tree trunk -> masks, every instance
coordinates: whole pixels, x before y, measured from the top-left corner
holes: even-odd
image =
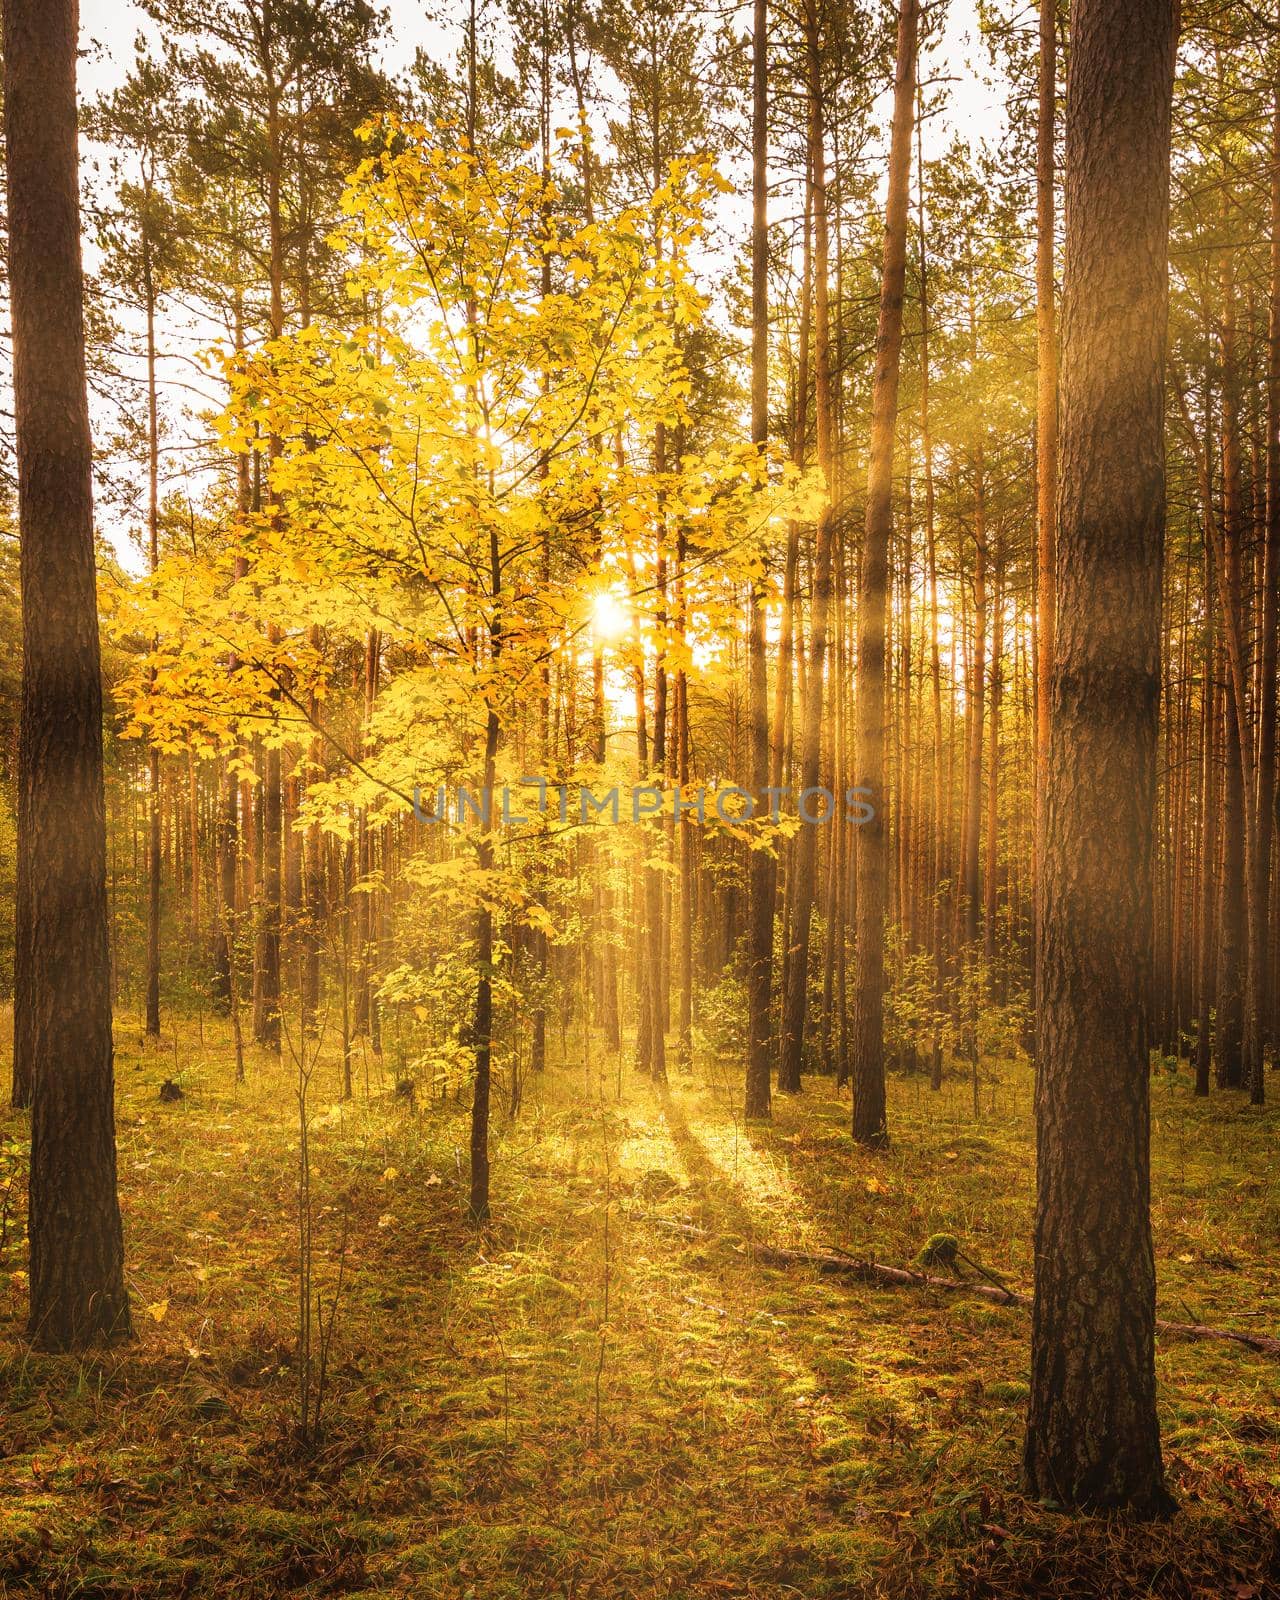
[[[281,941],[282,861],[282,759],[280,746],[273,741],[264,753],[262,770],[261,823],[262,870],[261,887],[261,927],[257,946],[258,964],[255,985],[255,1035],[259,1043],[279,1054],[281,1047]],[[270,329],[274,340],[283,336],[284,323],[283,300],[284,250],[281,198],[282,138],[277,90],[274,82],[268,82],[268,134],[267,205],[269,228]],[[268,438],[268,489],[274,520],[280,517],[279,499],[269,472],[282,454],[282,439],[274,432]],[[268,631],[272,643],[278,642],[281,635],[273,626]]]
[[[988,982],[996,987],[996,965],[998,956],[1000,739],[1003,696],[1003,679],[1004,563],[1002,542],[997,535],[995,543],[995,587],[992,623],[989,697],[991,712],[990,748],[988,766],[986,831],[984,877],[984,953]]]
[[[1243,1018],[1246,921],[1243,787],[1240,752],[1240,730],[1233,688],[1227,683],[1221,697],[1224,706],[1222,848],[1220,876],[1216,1017],[1214,1048],[1217,1084],[1221,1088],[1240,1088],[1243,1083]]]
[[[161,761],[159,748],[153,744],[149,752],[148,815],[148,891],[145,998],[145,1032],[148,1037],[157,1038],[160,1032],[161,821],[160,806]],[[159,444],[155,325],[156,301],[149,235],[150,215],[143,218],[143,268],[146,333],[146,366],[148,429],[148,548],[150,573],[154,579],[159,563],[159,492],[158,488]],[[154,692],[153,667],[150,681]]]
[[[974,565],[973,588],[974,607],[973,652],[965,677],[968,732],[966,799],[964,810],[962,903],[963,907],[963,941],[972,957],[978,934],[981,887],[980,855],[982,806],[982,776],[986,687],[987,570],[986,485],[985,445],[981,421],[974,449]],[[979,354],[973,260],[970,252],[968,288],[971,361],[976,372]]]
[[[23,632],[23,673],[19,747],[18,849],[25,892],[18,902],[14,1048],[33,1087],[29,1204],[31,1337],[44,1349],[76,1349],[130,1332],[116,1177],[100,661],[96,600],[89,417],[86,398],[75,85],[78,14],[73,0],[10,0],[4,9],[4,84]]]
[[[763,477],[768,437],[768,310],[767,167],[768,106],[767,0],[755,0],[753,17],[752,232],[751,240],[752,334],[751,368],[752,442],[760,453]],[[771,858],[764,850],[752,850],[749,855],[748,968],[748,1052],[745,1107],[747,1117],[764,1118],[770,1114],[770,1020],[775,877]],[[751,586],[749,626],[749,702],[751,787],[759,807],[769,781],[770,755],[768,719],[767,651],[765,633],[765,579],[763,573]]]
[[[1276,783],[1276,687],[1278,623],[1280,619],[1280,87],[1273,87],[1270,214],[1271,238],[1269,323],[1267,349],[1266,497],[1262,590],[1261,657],[1258,712],[1257,789],[1255,803],[1255,847],[1249,896],[1250,932],[1245,1024],[1245,1056],[1251,1102],[1259,1106],[1265,1099],[1264,1051],[1269,1003],[1270,931],[1268,918]]]
[[[1057,398],[1057,351],[1054,262],[1055,240],[1056,27],[1058,0],[1039,0],[1039,43],[1036,184],[1036,316],[1037,340],[1036,487],[1037,544],[1035,758],[1035,814],[1033,830],[1033,890],[1038,908],[1044,848],[1044,801],[1048,756],[1051,684],[1055,651],[1056,584]],[[1034,943],[1033,1006],[1038,1006],[1040,952],[1037,933]]]
[[[933,958],[935,1019],[931,1047],[930,1088],[938,1092],[942,1085],[942,1047],[940,1019],[945,1001],[947,958],[946,933],[946,902],[942,887],[947,858],[945,840],[950,824],[949,799],[943,762],[943,731],[933,450],[930,411],[930,308],[922,137],[923,97],[917,86],[917,121],[916,132],[921,340],[920,345],[920,423],[924,473],[925,507],[924,523],[929,603],[929,636],[932,719],[932,782],[930,806],[931,837],[927,869],[928,892],[931,898],[929,943]]]
[[[814,224],[814,298],[813,343],[818,464],[826,481],[828,499],[818,516],[810,629],[810,656],[805,687],[801,779],[802,791],[819,786],[824,662],[832,581],[832,540],[834,483],[833,411],[829,324],[828,227],[820,47],[817,16],[811,3],[806,13],[806,53],[808,80],[809,156],[812,172]],[[808,956],[816,874],[817,836],[813,825],[801,824],[795,847],[795,877],[789,938],[790,950],[777,1087],[793,1094],[800,1090],[808,993]]]
[[[1212,1015],[1215,991],[1214,942],[1213,929],[1219,812],[1217,787],[1216,738],[1217,731],[1216,652],[1213,599],[1213,546],[1207,525],[1212,513],[1211,502],[1205,502],[1205,597],[1206,613],[1203,661],[1202,718],[1199,946],[1197,953],[1197,1030],[1195,1060],[1195,1093],[1201,1097],[1209,1094],[1212,1044]]]
[[[871,1146],[887,1145],[884,1057],[884,927],[888,865],[885,766],[886,676],[886,632],[889,586],[889,549],[892,532],[892,482],[900,368],[912,128],[919,17],[919,0],[901,0],[898,25],[895,88],[878,332],[873,383],[867,495],[857,615],[857,692],[855,714],[855,769],[857,782],[866,788],[873,816],[858,829],[856,857],[856,973],[851,1060],[853,1091],[853,1138]]]
[[[1045,817],[1037,1099],[1038,1181],[1031,1381],[1024,1465],[1032,1493],[1072,1506],[1166,1510],[1154,1374],[1155,1278],[1149,1211],[1149,1073],[1145,1016],[1152,928],[1151,877],[1156,768],[1165,479],[1163,440],[1171,90],[1176,33],[1175,0],[1075,0],[1069,77],[1057,569],[1058,611]]]

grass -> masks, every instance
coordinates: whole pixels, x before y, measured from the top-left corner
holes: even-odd
[[[754,1263],[749,1241],[841,1247],[904,1265],[937,1233],[1019,1287],[1029,1283],[1032,1191],[1031,1078],[1024,1063],[993,1070],[975,1122],[968,1081],[892,1080],[890,1152],[862,1154],[847,1139],[848,1104],[821,1082],[778,1104],[769,1128],[742,1125],[736,1071],[719,1063],[663,1092],[627,1074],[618,1100],[615,1061],[560,1065],[528,1085],[519,1119],[496,1118],[493,1227],[479,1234],[464,1224],[466,1125],[461,1105],[408,1105],[373,1064],[354,1103],[339,1102],[337,1064],[322,1058],[312,1095],[317,1283],[327,1297],[346,1234],[346,1286],[337,1316],[324,1435],[312,1454],[294,1441],[297,1125],[288,1066],[252,1054],[247,1085],[234,1086],[227,1041],[206,1023],[148,1049],[122,1034],[118,1050],[120,1172],[136,1336],[131,1345],[82,1359],[39,1357],[21,1339],[26,1294],[11,1219],[0,1265],[0,1595],[128,1597],[305,1595],[543,1597],[1191,1596],[1280,1596],[1280,1365],[1235,1346],[1162,1342],[1158,1359],[1167,1465],[1182,1510],[1166,1525],[1066,1516],[1021,1497],[1018,1471],[1027,1374],[1027,1314],[973,1299],[875,1288]],[[1186,1080],[1160,1076],[1153,1086],[1156,1247],[1165,1317],[1280,1329],[1276,1115],[1226,1095],[1197,1103]],[[170,1105],[157,1098],[176,1061],[185,1096]],[[0,1151],[22,1139],[22,1120],[7,1113]]]

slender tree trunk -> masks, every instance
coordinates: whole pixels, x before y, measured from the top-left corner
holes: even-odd
[[[1000,738],[1003,695],[1004,564],[1002,543],[997,535],[995,542],[995,586],[991,641],[990,690],[991,723],[987,783],[986,849],[984,872],[984,956],[989,981],[995,986],[995,969],[998,953]]]
[[[1165,523],[1164,414],[1170,125],[1176,0],[1074,0],[1069,78],[1057,573],[1058,607],[1045,816],[1041,989],[1037,1033],[1037,1203],[1031,1380],[1024,1464],[1032,1493],[1069,1505],[1161,1512],[1171,1505],[1163,1481],[1154,1373],[1155,1276],[1150,1221],[1147,1001],[1152,925],[1151,877],[1160,676],[1161,570]]]
[[[818,463],[825,477],[828,496],[818,519],[810,629],[810,655],[805,690],[801,790],[817,789],[820,779],[823,681],[832,580],[832,528],[834,517],[835,475],[828,280],[829,254],[820,45],[817,15],[811,3],[806,13],[806,54],[808,77],[809,155],[812,173],[814,224],[814,305],[813,334]],[[778,1089],[793,1093],[800,1090],[808,993],[810,928],[816,881],[817,837],[814,826],[802,824],[796,842],[789,960],[778,1079]]]
[[[148,816],[149,828],[145,1024],[146,1036],[157,1038],[160,1032],[161,814],[160,805],[161,760],[159,748],[152,744],[149,753]],[[143,219],[143,287],[145,303],[148,436],[148,542],[149,570],[154,582],[159,563],[159,434],[156,361],[155,314],[156,302],[149,231],[151,224],[149,215]],[[151,677],[154,691],[154,668]]]
[[[15,1056],[32,1087],[32,1124],[29,1193],[30,1335],[43,1349],[78,1349],[131,1331],[116,1180],[100,656],[96,602],[89,416],[86,398],[76,105],[77,10],[73,0],[10,0],[4,7],[4,98],[23,633],[23,670],[19,744],[18,845],[22,882],[16,925]]]
[[[966,711],[968,726],[967,769],[963,840],[963,940],[972,956],[978,935],[981,898],[981,855],[982,777],[986,689],[987,570],[988,548],[986,517],[986,468],[983,423],[979,421],[973,456],[974,496],[973,654],[966,673]],[[973,260],[970,253],[968,287],[971,360],[976,371],[979,355]]]
[[[901,0],[897,36],[895,88],[879,318],[873,383],[867,495],[858,606],[855,765],[858,783],[868,788],[873,817],[858,829],[856,877],[856,976],[851,1061],[853,1088],[853,1137],[862,1144],[887,1145],[884,1056],[884,952],[887,862],[887,804],[885,759],[886,683],[886,629],[889,587],[889,550],[892,532],[892,482],[900,368],[911,152],[919,14],[918,0]]]
[[[282,760],[280,747],[273,741],[264,751],[262,770],[261,825],[262,866],[258,968],[255,985],[255,1034],[259,1043],[279,1054],[281,1047],[281,910],[283,879],[282,866]],[[267,205],[269,229],[269,310],[272,338],[283,336],[284,247],[281,188],[283,158],[278,91],[273,81],[268,83],[268,138]],[[283,443],[275,432],[268,438],[268,470],[279,460]],[[267,487],[275,518],[281,513],[276,489],[269,479]],[[272,626],[268,635],[277,643],[280,633]]]
[[[1037,347],[1036,482],[1037,562],[1035,704],[1035,814],[1033,830],[1033,891],[1038,908],[1044,850],[1044,805],[1050,729],[1050,695],[1055,653],[1056,597],[1056,514],[1058,427],[1057,404],[1057,348],[1055,286],[1055,219],[1056,29],[1058,0],[1039,0],[1038,106],[1036,160],[1036,313]],[[1034,937],[1033,1005],[1038,1007],[1040,953],[1038,931]],[[1038,909],[1033,920],[1039,929]]]
[[[920,412],[921,442],[924,466],[926,560],[929,598],[929,635],[932,718],[930,850],[926,871],[931,910],[929,942],[933,957],[935,1017],[940,1019],[945,999],[947,960],[946,927],[946,900],[942,886],[947,857],[945,841],[950,822],[950,800],[943,760],[943,730],[934,472],[930,406],[930,306],[922,139],[923,97],[918,86],[916,135],[921,335]],[[942,1085],[942,1042],[940,1022],[935,1021],[931,1049],[930,1088],[938,1092]]]
[[[768,412],[768,272],[767,209],[768,87],[767,0],[755,0],[753,22],[752,228],[751,245],[752,303],[751,401],[753,442],[761,456],[761,474],[767,470]],[[748,1052],[745,1112],[748,1117],[765,1118],[770,1114],[770,1019],[775,877],[771,858],[764,850],[752,850],[749,855],[748,968]],[[763,574],[751,584],[748,651],[751,787],[759,807],[768,784],[770,761],[765,610],[766,581]]]
[[[1195,1061],[1195,1094],[1206,1097],[1209,1092],[1212,1046],[1212,1018],[1215,990],[1214,936],[1213,931],[1218,829],[1220,820],[1217,787],[1216,736],[1218,720],[1216,685],[1216,642],[1214,634],[1213,575],[1213,543],[1206,521],[1212,514],[1212,505],[1206,502],[1205,564],[1205,614],[1202,702],[1201,807],[1199,938],[1197,973],[1197,1031]]]
[[[374,1014],[373,975],[377,928],[377,898],[372,888],[366,887],[357,895],[357,918],[353,1029],[355,1036],[372,1035],[376,1025]],[[369,731],[379,687],[380,635],[378,629],[369,629],[366,636],[364,657],[361,750],[367,750],[370,739]],[[366,809],[362,807],[357,832],[357,875],[361,885],[367,885],[373,866],[373,842]]]
[[[1223,691],[1223,793],[1217,972],[1216,1020],[1214,1047],[1217,1083],[1220,1088],[1240,1088],[1243,1084],[1243,1021],[1246,915],[1243,785],[1240,752],[1240,730],[1235,694],[1228,683]]]
[[[1269,909],[1276,784],[1276,686],[1278,621],[1280,617],[1280,87],[1273,87],[1270,215],[1271,239],[1269,324],[1267,346],[1266,493],[1263,566],[1254,858],[1249,896],[1250,933],[1246,1007],[1245,1059],[1252,1104],[1261,1105],[1265,1097],[1264,1053],[1269,1005],[1270,943]]]
[[[1249,892],[1255,841],[1253,741],[1248,693],[1243,580],[1244,503],[1234,249],[1223,250],[1220,261],[1222,293],[1222,511],[1217,569],[1223,616],[1223,639],[1229,671],[1226,702],[1224,854],[1221,939],[1219,948],[1218,1055],[1219,1082],[1225,1086],[1241,1087],[1245,1080],[1243,1049],[1246,975],[1249,959]]]

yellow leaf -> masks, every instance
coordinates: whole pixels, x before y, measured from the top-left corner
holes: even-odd
[[[146,1310],[148,1315],[157,1323],[162,1323],[166,1318],[169,1306],[168,1298],[147,1305]]]

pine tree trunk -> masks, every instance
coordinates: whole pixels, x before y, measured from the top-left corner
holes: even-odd
[[[1039,0],[1039,34],[1036,184],[1036,312],[1037,348],[1036,480],[1037,563],[1035,701],[1035,814],[1033,830],[1033,891],[1038,907],[1044,848],[1044,798],[1047,773],[1051,684],[1055,653],[1057,438],[1057,343],[1054,264],[1055,241],[1056,28],[1058,0]],[[1037,934],[1033,942],[1034,956],[1033,1006],[1038,1006],[1040,953]]]
[[[161,766],[159,749],[153,745],[149,753],[148,813],[148,894],[145,1002],[145,1034],[156,1039],[160,1034],[161,852],[160,782]],[[159,563],[159,441],[155,325],[155,294],[149,235],[151,217],[143,218],[143,285],[145,302],[148,433],[148,539],[149,569],[154,580]],[[150,679],[154,691],[154,668]]]
[[[856,972],[851,1059],[854,1140],[872,1146],[887,1145],[884,1052],[884,948],[888,861],[885,737],[887,676],[886,633],[889,587],[889,550],[892,532],[892,482],[900,368],[911,152],[919,14],[918,0],[901,0],[898,23],[894,103],[879,318],[873,383],[867,495],[857,614],[857,693],[855,713],[855,767],[858,783],[866,788],[873,816],[858,829],[856,856]]]
[[[31,1336],[42,1349],[76,1349],[130,1332],[116,1172],[103,765],[102,694],[96,599],[89,417],[86,399],[76,117],[77,14],[74,0],[9,0],[4,9],[4,104],[8,171],[9,275],[13,337],[23,635],[23,671],[18,784],[18,849],[23,881],[16,931],[15,1054],[22,1057],[33,1090],[29,1207]]]
[[[261,885],[261,922],[257,947],[258,969],[255,975],[255,1035],[259,1043],[279,1054],[281,1047],[281,911],[283,880],[282,865],[282,760],[280,746],[274,742],[265,750],[262,768],[261,825],[262,870]],[[282,133],[277,90],[274,82],[268,83],[267,147],[267,204],[269,231],[270,326],[273,339],[282,337],[284,327],[283,296],[284,260],[283,222],[281,206]],[[268,439],[268,471],[282,455],[282,440],[275,432]],[[273,484],[267,482],[274,517],[280,517],[279,500]],[[272,643],[280,642],[280,631],[272,626],[267,632]]]
[[[1003,674],[1004,574],[1002,541],[997,537],[995,545],[995,588],[991,640],[990,691],[991,725],[987,785],[987,809],[984,878],[984,957],[989,982],[995,985],[995,970],[998,952],[1000,742],[1003,695]]]
[[[948,854],[945,842],[950,823],[950,799],[943,760],[943,729],[933,449],[930,410],[930,309],[922,134],[923,96],[918,86],[916,138],[921,340],[920,421],[924,474],[925,505],[924,520],[929,606],[929,638],[932,721],[930,825],[930,849],[926,865],[928,890],[931,904],[929,946],[934,960],[934,1018],[940,1018],[945,1001],[947,964],[946,901],[942,888]],[[935,1019],[931,1044],[930,1088],[936,1092],[942,1087],[942,1044],[940,1023]]]
[[[833,409],[829,317],[828,226],[820,46],[817,17],[811,3],[806,12],[806,54],[808,81],[809,155],[812,171],[814,223],[814,307],[813,334],[818,463],[826,480],[828,498],[818,518],[810,628],[810,655],[803,698],[804,718],[801,763],[801,790],[815,789],[819,786],[824,665],[832,581],[832,530],[834,511]],[[793,1093],[801,1088],[808,987],[810,928],[816,883],[817,836],[813,825],[801,825],[795,844],[795,876],[789,939],[790,948],[778,1076],[778,1089]]]
[[[1257,763],[1257,790],[1255,804],[1255,848],[1249,897],[1250,941],[1246,999],[1245,1056],[1251,1103],[1261,1105],[1265,1098],[1264,1051],[1269,1003],[1270,944],[1269,908],[1276,783],[1276,688],[1278,623],[1280,619],[1280,87],[1273,88],[1270,215],[1271,239],[1269,322],[1267,348],[1266,477]]]
[[[1206,615],[1202,673],[1201,833],[1200,848],[1199,945],[1197,953],[1197,1030],[1195,1060],[1195,1093],[1206,1097],[1209,1092],[1212,1048],[1212,1018],[1215,990],[1214,938],[1213,933],[1219,816],[1217,785],[1216,740],[1218,720],[1218,703],[1216,691],[1216,644],[1214,632],[1212,539],[1205,537],[1205,581]],[[1206,502],[1205,517],[1212,516],[1212,506]]]
[[[1148,1064],[1145,1013],[1152,928],[1151,875],[1155,800],[1165,482],[1163,442],[1171,87],[1176,33],[1175,0],[1077,0],[1073,7],[1066,149],[1067,233],[1063,298],[1057,576],[1058,603],[1045,819],[1037,1094],[1038,1181],[1031,1379],[1025,1462],[1031,1492],[1071,1506],[1167,1509],[1154,1389],[1155,1276],[1150,1223]]]
[[[1243,1084],[1243,1019],[1246,922],[1243,782],[1241,769],[1240,734],[1235,695],[1229,683],[1222,692],[1224,733],[1222,756],[1223,766],[1222,857],[1220,877],[1215,1046],[1216,1082],[1220,1088],[1240,1088]]]
[[[986,688],[987,569],[986,484],[985,445],[980,421],[974,449],[974,561],[973,594],[974,605],[973,654],[966,673],[966,712],[968,723],[966,802],[964,813],[962,902],[963,906],[963,940],[971,956],[978,936],[981,899],[981,858],[982,778]],[[979,354],[972,256],[969,262],[969,326],[972,364],[976,370]],[[972,685],[972,706],[969,690]]]
[[[768,292],[767,179],[768,97],[767,0],[755,0],[753,17],[752,234],[751,241],[752,315],[751,387],[752,441],[763,456],[768,442]],[[748,1054],[744,1114],[761,1119],[770,1114],[770,1018],[775,880],[772,859],[764,850],[752,850],[749,855],[748,964]],[[751,585],[748,651],[751,788],[759,807],[769,780],[770,759],[765,615],[765,581],[763,576]]]

